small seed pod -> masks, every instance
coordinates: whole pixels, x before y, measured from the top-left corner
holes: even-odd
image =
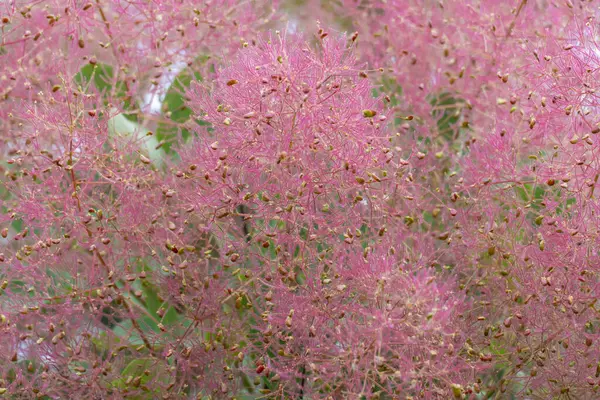
[[[377,111],[373,110],[366,109],[362,111],[362,113],[363,117],[368,118],[372,118],[377,115]]]

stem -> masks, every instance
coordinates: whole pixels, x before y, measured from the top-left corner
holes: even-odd
[[[303,364],[301,368],[302,377],[301,381],[301,385],[299,395],[299,399],[303,399],[305,382],[306,380],[306,375],[305,364]]]
[[[509,26],[507,30],[506,38],[508,38],[511,34],[514,27],[517,19],[522,10],[526,4],[527,2],[527,0],[521,0],[516,12],[515,17]]]

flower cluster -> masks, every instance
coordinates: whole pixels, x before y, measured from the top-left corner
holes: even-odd
[[[229,1],[41,0],[4,2],[0,9],[0,355],[0,394],[12,398],[278,398],[371,399],[596,398],[600,389],[598,207],[598,69],[600,62],[598,12],[589,1],[516,0],[509,5],[493,0],[417,0],[317,2]]]

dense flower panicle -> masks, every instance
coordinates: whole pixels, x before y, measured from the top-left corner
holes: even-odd
[[[544,2],[522,1],[510,7],[498,7],[497,2],[436,2],[427,7],[407,2],[380,3],[374,8],[348,2],[345,9],[359,33],[374,39],[359,49],[374,65],[391,67],[386,73],[402,85],[401,94],[385,79],[381,89],[397,95],[396,115],[414,114],[416,123],[404,127],[406,141],[421,144],[418,148],[429,169],[412,169],[416,181],[424,180],[436,189],[447,185],[445,195],[435,194],[436,208],[443,211],[443,204],[455,211],[455,231],[438,235],[450,244],[443,259],[463,278],[460,285],[481,305],[472,316],[481,328],[480,352],[507,350],[507,356],[495,353],[492,360],[511,364],[503,380],[493,390],[543,398],[569,393],[592,399],[596,385],[596,346],[595,289],[597,280],[594,267],[597,245],[595,231],[596,136],[594,73],[598,56],[594,23],[597,16],[587,3],[570,3],[548,7]],[[406,25],[414,35],[401,36],[391,27]],[[446,172],[447,179],[440,179],[434,172]]]
[[[386,158],[383,152],[385,117],[370,94],[370,86],[367,80],[361,78],[345,47],[345,40],[322,40],[322,56],[309,49],[306,44],[296,39],[290,45],[278,36],[241,51],[232,67],[219,72],[218,86],[209,98],[202,91],[191,97],[191,102],[200,106],[205,114],[202,118],[212,124],[214,132],[203,136],[194,153],[188,154],[190,163],[195,161],[202,172],[207,171],[202,184],[214,188],[206,192],[219,201],[224,195],[237,197],[232,206],[259,195],[258,201],[273,202],[282,206],[294,196],[296,202],[305,207],[309,217],[319,218],[310,209],[322,209],[327,203],[323,200],[330,200],[332,208],[345,204],[355,189],[360,187],[360,180],[370,179],[367,174],[384,164]],[[227,192],[220,194],[214,194],[222,184]]]
[[[532,40],[523,50],[522,59],[529,61],[515,71],[515,80],[521,87],[514,91],[510,103],[497,102],[497,118],[503,125],[500,135],[487,137],[472,148],[477,154],[468,161],[476,170],[497,171],[498,160],[504,160],[505,173],[489,175],[499,185],[478,189],[478,199],[490,194],[504,210],[495,212],[494,223],[481,247],[493,246],[508,262],[500,267],[503,278],[488,287],[500,289],[503,281],[507,290],[504,296],[512,311],[506,318],[517,318],[520,333],[510,339],[512,348],[520,354],[523,348],[533,353],[520,355],[515,362],[514,375],[520,367],[531,377],[522,390],[533,389],[546,394],[570,392],[586,396],[593,383],[597,361],[597,330],[595,321],[596,275],[593,266],[596,262],[595,211],[598,205],[594,194],[596,162],[594,155],[596,124],[593,84],[588,83],[598,58],[595,42],[596,33],[585,18],[575,18],[564,29],[570,35],[565,38],[546,37],[541,40]],[[489,144],[503,142],[502,147]],[[555,368],[560,365],[560,374]],[[535,362],[527,361],[530,356]]]
[[[258,354],[277,353],[284,358],[265,361],[267,373],[294,379],[281,388],[291,395],[318,393],[327,387],[337,393],[361,393],[363,377],[372,367],[373,349],[369,343],[398,329],[401,335],[423,335],[421,324],[432,324],[424,314],[414,321],[414,327],[396,326],[381,315],[382,299],[373,299],[371,291],[393,271],[392,265],[370,272],[369,249],[364,247],[387,232],[383,222],[393,206],[385,192],[402,187],[387,175],[400,166],[397,154],[386,146],[385,115],[371,96],[368,82],[354,63],[345,39],[320,38],[317,52],[299,38],[287,38],[277,34],[251,47],[241,50],[230,66],[220,71],[216,86],[208,97],[203,89],[190,96],[191,102],[201,106],[202,116],[212,126],[190,150],[181,150],[183,164],[193,166],[190,177],[198,182],[187,198],[184,192],[191,186],[184,182],[178,191],[187,203],[204,210],[206,219],[221,229],[212,232],[229,248],[221,262],[241,267],[248,279],[265,282],[242,289],[243,302],[251,302],[265,323],[251,347]],[[405,359],[414,356],[409,352],[388,367],[405,385],[420,386],[442,375],[454,375],[457,365],[442,371],[429,371],[410,378],[401,373]],[[390,242],[408,233],[405,229],[390,228]],[[393,344],[378,351],[390,354],[398,339],[390,339]],[[436,313],[432,302],[419,313]],[[353,354],[357,346],[368,346],[361,355]],[[445,345],[445,336],[437,332],[439,346]],[[386,389],[390,393],[398,392],[397,383]],[[403,287],[402,276],[392,287]],[[413,343],[416,353],[423,343]],[[377,323],[369,320],[375,315],[379,315]],[[356,300],[347,303],[348,293]],[[361,276],[376,276],[366,281]]]
[[[445,393],[445,385],[436,388],[436,379],[457,379],[457,370],[468,370],[452,349],[462,347],[464,341],[457,326],[461,308],[466,306],[442,285],[436,283],[435,278],[425,273],[414,275],[410,272],[400,271],[384,257],[369,257],[369,260],[351,260],[353,279],[339,278],[327,285],[327,289],[321,291],[318,285],[310,285],[313,294],[307,299],[300,293],[292,295],[294,307],[292,318],[286,309],[276,306],[269,320],[269,330],[294,337],[284,350],[293,354],[300,350],[301,368],[307,381],[300,389],[306,394],[317,395],[315,389],[322,390],[321,385],[336,383],[338,395],[358,395],[362,392],[364,375],[372,373],[382,387],[382,392],[391,395],[407,390],[433,394]],[[286,371],[298,371],[295,358],[274,361],[271,367]],[[271,340],[266,343],[272,347],[276,344]],[[274,304],[285,305],[280,301],[273,300]],[[347,293],[353,294],[348,300]]]
[[[216,295],[204,294],[205,300],[188,311],[176,300],[181,288],[160,260],[174,253],[172,245],[165,248],[181,210],[167,207],[171,195],[162,171],[147,166],[154,161],[160,167],[161,141],[172,140],[184,119],[168,108],[158,115],[151,107],[152,98],[167,93],[170,83],[161,77],[176,74],[184,67],[208,76],[211,64],[198,56],[219,58],[238,48],[245,36],[248,40],[271,13],[269,3],[245,5],[234,2],[171,2],[147,3],[126,1],[66,2],[45,1],[3,5],[2,22],[2,127],[1,144],[3,163],[1,230],[3,243],[0,251],[2,300],[1,304],[2,344],[0,391],[16,396],[46,398],[82,397],[121,398],[126,395],[160,396],[177,393],[222,389],[209,372],[207,381],[202,380],[209,353],[195,336],[186,340],[192,322],[200,323],[220,307]],[[155,129],[158,141],[146,134]],[[201,390],[190,386],[191,376]],[[222,351],[212,353],[220,359]]]
[[[4,1],[0,15],[0,395],[17,398],[358,398],[363,399],[596,398],[600,389],[598,294],[598,139],[600,119],[596,97],[600,57],[594,2],[519,0],[505,4],[494,0],[289,2],[95,0],[91,1]]]

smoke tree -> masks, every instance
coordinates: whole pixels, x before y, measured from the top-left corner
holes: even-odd
[[[600,174],[597,153],[600,119],[596,95],[600,57],[597,5],[592,1],[496,0],[420,0],[313,2],[232,1],[14,0],[0,4],[0,172],[0,395],[9,398],[166,399],[170,398],[427,399],[595,399],[600,385],[597,185]]]

